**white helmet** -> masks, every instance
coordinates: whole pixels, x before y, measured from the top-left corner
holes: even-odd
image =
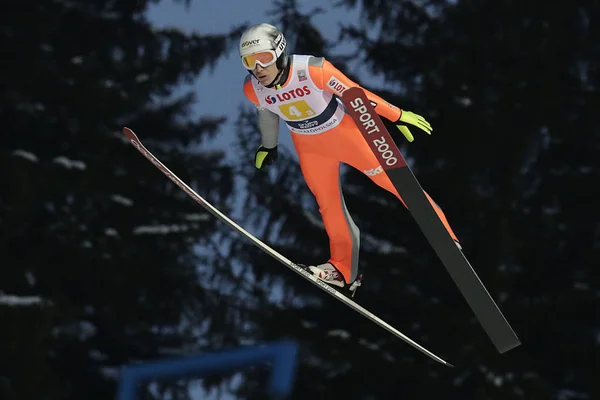
[[[280,70],[285,66],[287,59],[287,44],[284,36],[275,26],[265,23],[253,25],[246,29],[240,38],[239,51],[244,67],[249,70],[253,70],[257,63],[262,65],[263,67],[267,67],[275,63]]]

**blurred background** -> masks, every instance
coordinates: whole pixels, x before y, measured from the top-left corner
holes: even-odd
[[[499,400],[599,400],[600,342],[600,231],[597,189],[600,134],[595,118],[599,110],[600,4],[597,0],[574,0],[570,2],[438,0],[388,1],[175,1],[7,0],[1,5],[0,22],[0,384],[1,400],[114,400],[121,365],[181,355],[192,355],[289,338],[299,341],[298,368],[292,398]],[[362,233],[361,265],[366,277],[356,301],[457,367],[452,370],[432,361],[276,262],[198,206],[123,139],[122,126],[132,127],[149,150],[216,207],[290,259],[303,263],[323,262],[328,256],[328,243],[315,202],[302,179],[288,132],[281,126],[280,160],[268,171],[257,171],[252,164],[259,139],[253,107],[242,95],[245,72],[237,56],[238,37],[247,25],[266,21],[283,29],[293,53],[325,56],[351,78],[392,103],[425,116],[435,128],[432,136],[417,134],[413,144],[394,134],[422,185],[442,207],[463,244],[464,252],[524,344],[504,355],[497,352],[406,208],[359,172],[343,167],[343,188],[347,205]],[[171,382],[152,382],[140,390],[139,399],[262,399],[269,368],[258,367],[239,372]]]

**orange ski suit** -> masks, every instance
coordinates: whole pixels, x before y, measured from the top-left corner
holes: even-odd
[[[284,93],[289,84],[293,86],[289,93],[302,94],[295,88],[308,83],[304,88],[305,98],[312,96],[331,97],[338,102],[334,105],[343,110],[338,122],[333,117],[333,127],[326,127],[318,133],[305,134],[297,127],[302,125],[289,126],[293,143],[298,154],[300,167],[306,183],[316,200],[329,239],[330,253],[329,261],[341,272],[347,283],[351,283],[358,276],[358,264],[360,244],[360,233],[346,208],[340,182],[340,163],[344,163],[364,173],[376,184],[394,195],[406,206],[402,198],[393,185],[350,116],[344,113],[343,103],[337,99],[346,88],[360,86],[348,78],[323,57],[297,56],[308,57],[307,63],[300,66],[304,67],[301,71],[293,60],[286,82],[277,89],[266,96],[266,102],[259,99],[266,92],[252,76],[248,76],[244,84],[244,92],[247,98],[255,104],[259,110],[266,108],[277,111],[271,103],[278,101],[272,93]],[[375,111],[381,116],[393,122],[399,119],[401,111],[378,96],[363,88],[369,100],[375,104]],[[440,207],[425,193],[451,236],[456,242],[459,242]],[[280,105],[287,99],[278,95]],[[291,115],[285,112],[278,117],[283,117]],[[332,104],[331,100],[325,99],[325,103]],[[294,79],[296,86],[289,82]],[[296,73],[303,83],[299,83]]]

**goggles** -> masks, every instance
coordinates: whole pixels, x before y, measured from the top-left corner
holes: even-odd
[[[276,62],[277,58],[275,51],[271,50],[263,51],[248,55],[242,57],[242,62],[245,68],[249,70],[254,70],[257,64],[259,64],[264,68],[268,67]]]

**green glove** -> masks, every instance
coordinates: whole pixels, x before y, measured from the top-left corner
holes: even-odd
[[[398,129],[399,129],[409,142],[413,142],[414,138],[407,125],[411,125],[416,127],[424,131],[431,136],[432,129],[431,125],[421,116],[410,111],[402,110],[399,120],[395,122]]]
[[[273,148],[266,148],[261,145],[257,150],[255,157],[255,165],[257,169],[261,169],[266,166],[270,165],[277,160],[278,156],[277,149],[277,145]]]

